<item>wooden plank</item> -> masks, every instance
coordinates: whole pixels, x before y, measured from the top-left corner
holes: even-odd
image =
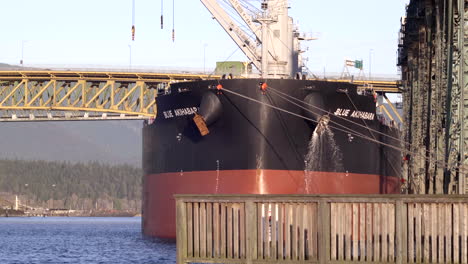
[[[408,257],[409,259],[408,252],[408,232],[409,228],[408,213],[408,204],[406,203],[402,203],[401,222],[400,221],[401,228],[400,228],[402,232],[401,235],[401,240],[402,250],[399,250],[399,253],[401,253],[403,263],[404,262],[408,262]]]
[[[264,223],[264,255],[265,259],[269,259],[270,257],[270,239],[271,235],[270,231],[271,227],[270,228],[269,210],[270,204],[268,203],[264,203],[263,209]]]
[[[263,243],[264,239],[263,232],[264,219],[262,215],[263,213],[263,203],[258,202],[257,205],[257,255],[258,259],[263,259]]]
[[[330,248],[331,254],[331,260],[337,260],[336,250],[337,230],[337,204],[335,203],[330,203],[331,226],[331,231],[330,235],[331,239],[331,244]]]
[[[421,218],[421,206],[420,202],[415,204],[415,209],[414,213],[415,217],[415,233],[416,237],[415,248],[416,262],[419,263],[421,262],[421,255],[422,257],[421,250],[422,227]]]
[[[317,213],[319,221],[317,226],[318,234],[318,259],[320,264],[330,263],[331,256],[330,255],[330,245],[331,223],[331,216],[330,218],[331,212],[330,203],[324,200],[320,200],[318,206],[318,211]]]
[[[298,257],[301,262],[305,259],[304,256],[305,252],[304,248],[305,246],[304,241],[305,243],[304,236],[304,212],[305,210],[304,203],[299,203],[297,207],[298,213],[297,212],[298,234]]]
[[[226,205],[225,203],[221,203],[221,208],[220,206],[221,212],[221,217],[220,221],[221,235],[220,252],[221,258],[226,258],[227,247],[226,240],[226,230],[227,226],[226,217]]]
[[[438,209],[438,245],[439,249],[438,256],[438,263],[443,263],[444,261],[444,224],[445,226],[444,219],[445,209],[444,204],[440,203],[439,202]]]
[[[369,262],[373,260],[372,255],[373,257],[372,244],[372,204],[370,203],[366,203],[366,261]]]
[[[452,260],[452,244],[451,240],[452,232],[452,204],[448,203],[446,204],[445,205],[445,219],[446,217],[445,224],[445,237],[447,246],[446,249],[446,262],[451,264]]]
[[[176,239],[176,263],[186,263],[187,253],[187,242],[186,244],[187,236],[187,212],[186,203],[180,200],[181,199],[176,199]]]
[[[337,214],[337,223],[338,243],[337,247],[338,253],[338,260],[342,261],[343,260],[344,252],[344,240],[343,242],[344,234],[344,224],[345,220],[344,213],[344,203],[338,203],[337,206],[338,209]]]
[[[305,244],[305,260],[306,260],[310,261],[312,258],[310,250],[311,250],[312,246],[312,239],[311,241],[312,235],[312,221],[313,213],[312,211],[313,203],[306,203],[304,206],[304,220],[305,238],[304,236]]]
[[[429,260],[433,263],[436,263],[437,261],[437,212],[437,204],[435,203],[431,203],[430,205],[431,229],[431,260]]]
[[[414,220],[414,203],[408,203],[408,253],[409,263],[414,263],[415,256],[414,243],[415,239]]]
[[[461,218],[461,253],[461,263],[468,263],[467,259],[467,244],[468,246],[467,239],[467,234],[468,236],[467,227],[468,229],[467,222],[468,215],[467,212],[467,204],[465,203],[461,203],[461,208],[460,212]]]
[[[288,203],[286,203],[285,206],[285,223],[286,221],[285,228],[285,258],[286,260],[290,260],[291,258],[291,205]]]
[[[270,255],[270,259],[276,260],[277,258],[277,209],[277,205],[276,203],[272,203],[271,206],[271,244]]]
[[[194,228],[194,256],[195,258],[199,258],[200,256],[200,243],[199,245],[200,240],[199,221],[199,204],[200,203],[196,202],[193,204],[194,218],[193,216]]]
[[[279,203],[278,206],[278,258],[279,260],[283,260],[284,256],[284,229],[285,225],[284,212],[284,203]]]
[[[460,206],[460,222],[461,242],[461,251],[460,249],[461,257],[461,263],[467,263],[467,252],[466,248],[468,244],[467,241],[467,234],[468,236],[467,227],[468,229],[467,223],[468,213],[466,208],[467,204],[465,203],[461,203]]]
[[[317,217],[316,210],[316,203],[310,203],[309,206],[309,217],[308,221],[309,225],[309,230],[307,234],[307,241],[308,239],[307,246],[308,246],[307,251],[308,252],[307,257],[308,260],[316,260],[316,244],[317,246],[316,239],[317,238],[315,226],[317,222],[316,217]]]
[[[373,248],[374,246],[373,261],[376,262],[380,262],[380,204],[378,203],[374,203],[373,206],[373,233],[374,243]]]
[[[298,260],[298,216],[297,218],[298,205],[299,204],[295,203],[291,206],[293,206],[292,211],[292,227],[293,225],[292,240],[291,253],[293,261],[294,260]]]
[[[190,202],[188,202],[186,206],[187,208],[187,215],[186,213],[187,219],[187,257],[193,257],[193,214],[192,203]]]
[[[246,220],[245,213],[245,203],[241,203],[240,206],[240,219],[239,217],[240,225],[240,229],[239,234],[240,238],[240,257],[241,259],[245,259],[246,255],[246,239],[247,241],[246,234],[246,228],[245,224]]]
[[[345,213],[346,217],[345,228],[345,246],[346,248],[344,260],[351,260],[351,247],[352,241],[351,243],[352,231],[352,207],[353,203],[346,203],[345,206]]]
[[[407,263],[407,235],[406,237],[408,227],[407,226],[407,204],[400,200],[395,201],[395,241],[396,251],[395,258],[396,264],[400,264]]]
[[[312,240],[312,245],[311,256],[313,260],[318,260],[318,223],[319,219],[318,208],[318,203],[313,203],[312,207],[311,228],[311,233],[312,237],[311,242]]]
[[[319,241],[319,245],[326,245],[320,251],[319,260],[321,264],[323,264],[328,263],[331,258],[330,257],[330,250],[328,246],[330,245],[330,208],[329,203],[325,201],[321,201],[319,204],[320,208],[320,214],[322,215],[321,219],[320,228]]]
[[[207,233],[206,237],[207,245],[206,252],[207,258],[213,258],[213,234],[212,230],[213,216],[212,212],[213,208],[213,203],[209,202],[210,203],[206,203],[206,211],[207,213],[206,222]]]
[[[233,223],[233,258],[238,259],[239,259],[239,247],[240,243],[239,238],[239,210],[240,206],[238,203],[234,203],[233,205],[232,203]]]
[[[206,244],[207,246],[206,239],[206,203],[202,202],[201,204],[200,202],[200,211],[199,215],[200,219],[200,257],[202,258],[206,258]]]
[[[459,224],[460,226],[459,219],[459,204],[454,202],[453,207],[453,262],[456,263],[460,263],[459,260],[459,255],[460,251],[459,244]]]
[[[423,216],[422,218],[424,238],[423,257],[423,259],[425,263],[429,263],[430,261],[430,246],[429,242],[431,226],[430,216],[430,204],[428,203],[424,203],[423,205],[422,203],[423,211]]]
[[[220,257],[220,212],[219,203],[215,202],[213,205],[213,234],[214,238],[213,241],[214,253],[214,257],[216,258]]]
[[[359,233],[358,235],[359,223],[358,219],[359,213],[359,204],[357,203],[352,203],[352,258],[349,260],[357,261],[358,259],[358,251]]]
[[[389,225],[388,216],[388,204],[386,203],[382,203],[381,206],[381,249],[382,247],[381,254],[381,258],[382,262],[388,262],[388,229]]]
[[[365,244],[366,240],[366,206],[364,203],[360,203],[359,206],[359,246],[360,246],[359,250],[360,254],[359,261],[363,262],[364,261],[366,260],[366,248]]]
[[[257,210],[256,203],[253,201],[246,200],[244,205],[245,211],[245,231],[246,241],[245,250],[246,254],[245,259],[245,263],[251,263],[258,258],[257,253],[257,220],[258,222],[257,214]]]
[[[396,250],[395,243],[395,204],[391,203],[390,202],[387,206],[388,210],[388,237],[389,235],[388,244],[388,262],[395,262],[395,248]]]
[[[226,212],[227,218],[226,224],[227,232],[227,240],[226,244],[227,250],[227,258],[233,258],[233,212],[232,203],[227,203],[226,206],[227,214]]]

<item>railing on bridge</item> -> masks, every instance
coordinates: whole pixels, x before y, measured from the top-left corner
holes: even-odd
[[[467,245],[468,235],[468,196],[356,195],[331,196],[245,195],[241,196],[227,195],[176,195],[177,225],[177,263],[312,263],[346,263],[363,262],[386,263],[468,263]]]

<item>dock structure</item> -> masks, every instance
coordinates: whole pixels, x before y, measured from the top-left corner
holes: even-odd
[[[411,0],[406,11],[406,17],[402,18],[400,35],[398,64],[401,68],[402,79],[405,132],[404,130],[405,154],[404,177],[409,181],[409,193],[446,194],[454,193],[463,194],[467,192],[468,158],[468,14],[467,0]]]
[[[323,195],[318,196],[306,195],[176,195],[177,225],[177,263],[357,263],[361,262],[382,263],[468,263],[468,195],[341,195],[337,196]]]

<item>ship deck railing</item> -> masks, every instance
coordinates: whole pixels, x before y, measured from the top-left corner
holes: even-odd
[[[272,195],[176,195],[177,227],[177,263],[350,263],[361,262],[384,263],[468,263],[468,196],[427,195],[423,196],[414,195]]]

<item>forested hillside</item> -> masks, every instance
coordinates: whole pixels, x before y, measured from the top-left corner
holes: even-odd
[[[0,195],[10,200],[14,195],[19,195],[22,204],[26,204],[34,206],[87,210],[92,209],[101,209],[132,210],[139,211],[141,206],[141,185],[142,173],[141,169],[126,165],[108,165],[95,162],[87,163],[77,163],[42,161],[0,160]]]

